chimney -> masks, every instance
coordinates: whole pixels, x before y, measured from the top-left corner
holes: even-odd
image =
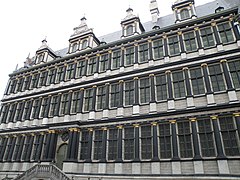
[[[158,3],[157,5],[157,0],[151,0],[150,3],[149,8],[150,6],[150,11],[152,18],[152,22],[155,23],[157,22],[159,14]]]

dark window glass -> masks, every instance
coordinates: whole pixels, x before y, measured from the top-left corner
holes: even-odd
[[[76,113],[81,112],[80,106],[82,102],[81,99],[82,99],[81,96],[81,91],[75,91],[77,92],[73,92],[72,102],[71,107],[71,113]]]
[[[13,161],[16,161],[19,155],[20,157],[21,159],[21,153],[22,155],[21,149],[21,145],[23,148],[23,145],[21,143],[24,138],[23,136],[18,136],[18,137],[17,141],[15,145],[13,157]],[[1,145],[0,148],[1,150]]]
[[[135,143],[134,138],[134,127],[126,127],[128,128],[124,128],[124,159],[126,160],[130,160],[134,159],[134,141]]]
[[[22,90],[24,79],[23,78],[19,78],[17,82],[17,87],[16,88],[17,92],[21,92]]]
[[[4,156],[5,152],[7,146],[8,138],[3,137],[2,139],[1,137],[0,150],[0,161],[2,161]]]
[[[144,62],[148,61],[148,44],[147,43],[139,45],[139,62],[142,63],[140,62]]]
[[[15,121],[21,121],[22,119],[22,117],[24,109],[24,102],[19,102],[16,110]]]
[[[81,147],[80,155],[80,159],[82,160],[86,160],[88,158],[88,154],[89,138],[89,131],[82,131]]]
[[[56,69],[54,68],[55,69],[50,69],[48,75],[47,85],[54,84],[55,83],[56,73]]]
[[[68,64],[67,68],[67,72],[66,79],[69,80],[74,78],[75,76],[75,65],[77,64],[73,63],[72,64]]]
[[[134,62],[134,47],[129,47],[131,48],[127,48],[125,52],[125,66],[128,66],[133,64]]]
[[[208,119],[200,119],[197,121],[198,125],[198,130],[200,141],[202,156],[205,157],[214,157],[215,155],[215,147],[214,142],[213,131],[211,123],[212,122]]]
[[[107,98],[106,90],[106,86],[100,86],[102,87],[98,87],[97,96],[97,109],[104,109],[106,106],[106,96]]]
[[[100,61],[100,71],[98,72],[103,72],[107,70],[108,65],[109,55],[107,54],[105,54],[101,56]]]
[[[27,78],[26,76],[24,80],[23,91],[25,90],[28,90],[30,86],[32,76],[27,76]]]
[[[17,103],[14,103],[10,105],[8,114],[6,122],[13,122],[14,120],[15,115],[16,111]]]
[[[185,33],[183,34],[184,40],[186,51],[188,51],[188,52],[197,50],[196,38],[194,32],[187,32],[189,33]]]
[[[151,159],[152,157],[152,145],[153,147],[152,140],[152,130],[151,126],[142,126],[141,129],[141,155],[142,159]]]
[[[81,77],[85,75],[86,63],[86,61],[84,60],[80,60],[82,61],[78,61],[77,66],[76,78],[77,77]]]
[[[200,94],[204,94],[205,92],[203,77],[201,68],[193,68],[195,69],[190,69],[190,77],[192,86],[193,94],[196,95]]]
[[[25,102],[24,112],[23,119],[25,120],[29,120],[30,118],[32,107],[32,101],[30,100]]]
[[[154,55],[154,59],[158,59],[163,57],[164,56],[164,52],[162,39],[160,40],[153,41],[153,45]]]
[[[140,79],[140,87],[139,85],[140,91],[140,102],[142,103],[146,103],[150,102],[150,83],[149,78],[142,78],[144,79]]]
[[[178,131],[179,148],[180,150],[180,157],[184,158],[188,158],[193,157],[192,146],[192,140],[190,127],[190,123],[187,121],[182,121],[184,122],[179,122],[177,123]]]
[[[126,33],[127,37],[128,35],[132,35],[133,33],[133,27],[134,26],[131,25],[127,26],[126,31]]]
[[[40,160],[42,151],[43,143],[43,135],[39,134],[40,135],[35,136],[35,140],[33,146],[33,148],[32,159],[36,161],[39,160]]]
[[[231,74],[232,80],[235,88],[240,88],[240,60],[235,60],[237,61],[232,61],[228,63],[230,72]]]
[[[50,117],[57,116],[59,112],[58,108],[59,104],[59,97],[60,96],[56,95],[52,97],[50,106],[50,110],[49,115]]]
[[[171,138],[171,134],[170,123],[166,123],[168,124],[159,124],[159,140],[160,158],[163,159],[170,158],[172,157],[172,153]]]
[[[119,84],[111,84],[110,93],[111,97],[110,95],[111,99],[111,107],[117,107],[119,106],[120,96],[120,89]]]
[[[13,149],[15,144],[16,138],[14,137],[10,137],[8,141],[8,142],[5,153],[4,160],[8,161],[12,159]]]
[[[44,99],[43,97],[41,108],[41,115],[39,115],[43,118],[47,118],[48,116],[48,107],[47,109],[48,105],[49,97],[45,97]]]
[[[37,74],[33,74],[31,82],[30,89],[37,88],[38,83],[40,74],[38,72]]]
[[[102,145],[103,141],[102,143],[103,137],[103,130],[95,130],[94,143],[94,160],[100,160],[102,157],[102,147],[103,149]]]
[[[226,117],[219,117],[219,121],[221,134],[222,136],[225,153],[228,156],[239,156],[240,154],[239,137],[237,134],[237,129],[232,116],[228,116]]]
[[[13,80],[11,80],[10,89],[9,91],[10,93],[14,93],[16,88],[17,82],[17,80],[15,79]]]
[[[132,80],[130,81],[126,81],[125,84],[125,90],[124,88],[125,96],[125,105],[133,105],[135,96],[135,92],[134,89],[135,91],[134,85],[134,81]]]
[[[78,44],[77,43],[73,43],[72,46],[72,52],[76,52],[78,47]]]
[[[45,86],[46,85],[47,77],[47,71],[43,71],[42,73],[41,71],[39,82],[39,87]]]
[[[1,112],[1,123],[6,123],[7,118],[9,110],[9,105],[2,105]]]
[[[182,20],[184,20],[190,18],[190,14],[188,9],[182,9],[180,12],[181,21]]]
[[[31,118],[34,119],[38,119],[40,107],[41,107],[40,102],[40,100],[39,99],[35,99],[33,103],[32,111]]]
[[[224,23],[220,24],[217,25],[219,34],[220,34],[220,37],[223,44],[230,43],[228,42],[233,42],[234,40],[233,33],[231,28],[229,22]]]
[[[213,34],[211,27],[208,27],[200,30],[201,34],[202,41],[204,48],[210,47],[215,45]]]
[[[185,90],[185,86],[183,72],[181,71],[177,71],[179,72],[174,72],[172,73],[173,81],[173,85],[175,98],[184,97],[186,96]]]
[[[166,78],[165,74],[161,74],[163,75],[158,75],[154,78],[156,78],[156,87],[157,99],[158,101],[167,99],[167,85]]]
[[[30,159],[32,150],[33,142],[34,137],[32,136],[27,136],[26,140],[25,140],[23,152],[22,156],[22,160],[25,161],[29,161]]]
[[[121,51],[115,51],[113,52],[112,63],[112,69],[116,69],[120,67],[121,55]]]
[[[84,111],[88,111],[92,110],[93,102],[93,89],[87,89],[85,90],[84,101]]]
[[[64,66],[59,66],[57,72],[56,82],[58,83],[65,80],[65,75],[66,67]]]
[[[97,58],[95,57],[91,58],[88,60],[88,70],[87,74],[90,75],[91,75],[97,72]]]
[[[82,45],[82,49],[86,49],[87,47],[88,40],[87,42],[87,40],[83,40]]]
[[[175,55],[180,53],[179,47],[179,43],[178,36],[173,36],[168,38],[168,43],[170,55]]]
[[[63,115],[68,114],[68,109],[70,108],[69,105],[69,98],[70,94],[68,93],[64,93],[66,94],[62,94],[61,101],[60,110],[60,114]]]
[[[225,84],[224,82],[222,68],[221,70],[220,64],[216,64],[214,65],[209,65],[209,74],[212,86],[212,88],[214,92],[221,91],[225,90]]]
[[[117,158],[118,146],[117,148],[118,140],[118,129],[109,129],[108,147],[108,160],[116,160]]]

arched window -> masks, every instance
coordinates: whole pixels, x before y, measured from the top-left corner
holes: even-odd
[[[188,9],[184,9],[180,11],[180,14],[181,20],[188,19],[190,17],[189,10]]]
[[[126,31],[126,35],[130,35],[133,34],[133,27],[134,26],[131,25],[127,26]]]
[[[87,40],[83,40],[82,45],[82,49],[88,48],[87,47]]]
[[[74,43],[72,46],[72,52],[75,52],[77,49],[77,43]]]
[[[44,55],[42,54],[41,53],[38,57],[38,63],[42,62],[44,58]]]

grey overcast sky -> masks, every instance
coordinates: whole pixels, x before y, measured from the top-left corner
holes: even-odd
[[[130,7],[132,8],[135,14],[139,15],[142,23],[152,20],[151,19],[149,8],[150,0],[85,0],[6,0],[2,0],[0,8],[0,50],[1,54],[0,75],[0,98],[3,94],[8,80],[8,75],[13,71],[18,63],[18,67],[22,67],[25,60],[29,53],[31,57],[35,55],[36,50],[41,46],[41,41],[46,37],[48,44],[54,51],[62,49],[68,46],[68,39],[73,32],[73,28],[80,24],[80,20],[84,15],[87,19],[88,27],[93,28],[95,35],[98,37],[121,29],[120,22],[126,15],[126,10]],[[175,0],[158,0],[158,4],[160,12],[160,16],[163,16],[172,13],[171,6]],[[195,0],[195,5],[197,6],[214,0]]]

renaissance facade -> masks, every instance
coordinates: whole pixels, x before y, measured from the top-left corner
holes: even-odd
[[[156,0],[150,0],[150,12],[152,16],[152,21],[142,24],[139,17],[134,15],[133,10],[129,8],[126,16],[121,22],[122,30],[102,37],[98,39],[87,25],[85,16],[81,20],[81,24],[75,28],[69,40],[69,47],[58,51],[53,51],[47,44],[46,40],[42,40],[42,46],[36,51],[36,55],[32,58],[28,57],[23,67],[11,73],[1,105],[0,128],[0,178],[7,177],[21,179],[47,178],[47,173],[54,179],[64,179],[73,178],[78,180],[93,179],[163,179],[167,177],[178,178],[189,178],[236,179],[240,178],[240,48],[239,8],[240,4],[237,0],[229,2],[223,0],[215,1],[196,7],[193,0],[179,0],[172,5],[173,14],[160,18]]]

